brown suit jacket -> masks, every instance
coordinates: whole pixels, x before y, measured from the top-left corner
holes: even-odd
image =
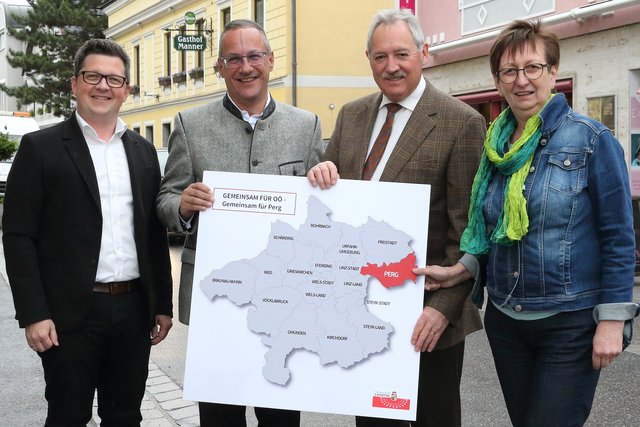
[[[405,127],[382,173],[381,181],[431,184],[430,212],[427,251],[427,264],[454,265],[460,257],[459,247],[461,235],[467,223],[467,215],[473,179],[479,163],[486,127],[484,118],[471,107],[436,89],[428,81],[425,91]],[[371,134],[382,97],[380,92],[359,99],[345,105],[339,113],[335,129],[323,159],[334,162],[342,179],[361,179]],[[468,297],[472,284],[466,283],[452,288],[426,293],[425,304],[436,309],[446,316],[451,323],[437,344],[437,349],[447,348],[462,341],[467,334],[482,328],[479,314]]]

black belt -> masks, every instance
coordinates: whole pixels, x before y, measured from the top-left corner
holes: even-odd
[[[137,285],[139,280],[135,278],[134,280],[126,281],[115,282],[105,283],[96,282],[93,287],[93,292],[109,294],[114,295],[126,294],[132,292]]]

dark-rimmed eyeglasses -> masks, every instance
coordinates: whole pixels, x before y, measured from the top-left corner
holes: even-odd
[[[249,64],[253,66],[257,66],[263,64],[267,56],[271,52],[264,51],[260,52],[255,52],[248,55],[240,56],[242,55],[233,55],[225,57],[220,57],[220,59],[223,63],[225,67],[232,69],[233,68],[238,68],[242,66],[245,58]]]
[[[91,71],[81,71],[78,75],[82,75],[83,81],[88,84],[93,85],[97,85],[104,79],[109,87],[114,88],[122,88],[127,81],[125,77],[117,75],[106,75],[99,73]]]
[[[517,80],[519,71],[522,71],[525,77],[529,80],[536,80],[540,78],[543,74],[545,68],[550,69],[551,66],[548,64],[537,63],[533,63],[521,68],[513,68],[511,67],[502,69],[497,72],[497,76],[502,83],[509,84],[514,82]]]

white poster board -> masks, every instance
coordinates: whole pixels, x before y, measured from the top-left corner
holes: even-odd
[[[336,186],[324,191],[310,186],[306,178],[218,172],[205,172],[203,182],[213,189],[215,200],[213,208],[200,214],[183,397],[188,400],[411,420],[415,420],[420,353],[414,351],[410,339],[415,323],[421,313],[424,289],[423,277],[412,275],[412,266],[425,266],[430,192],[428,185],[339,180]]]

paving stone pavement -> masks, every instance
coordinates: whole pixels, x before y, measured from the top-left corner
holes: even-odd
[[[183,392],[180,386],[170,378],[151,361],[149,362],[149,373],[146,385],[146,389],[141,408],[143,419],[141,423],[141,427],[172,427],[176,426],[191,427],[199,427],[199,422],[198,407],[196,402],[184,400],[182,397]],[[100,426],[100,418],[97,413],[97,401],[94,397],[93,414],[93,422],[96,426]]]
[[[177,426],[192,427],[199,427],[198,407],[196,402],[188,401],[182,399],[183,392],[181,387],[176,383],[150,360],[148,378],[146,386],[146,391],[141,408],[143,420],[140,427],[173,427]],[[9,293],[7,284],[8,282],[2,245],[0,245],[0,276],[2,280],[3,292]],[[100,425],[100,418],[97,414],[97,401],[94,397],[93,414],[92,422],[88,425],[94,427]],[[4,425],[5,420],[0,415],[0,425]],[[13,314],[12,307],[4,307]],[[44,384],[37,386],[44,391]],[[10,304],[10,300],[7,296],[6,303]],[[39,377],[39,383],[44,381]]]

